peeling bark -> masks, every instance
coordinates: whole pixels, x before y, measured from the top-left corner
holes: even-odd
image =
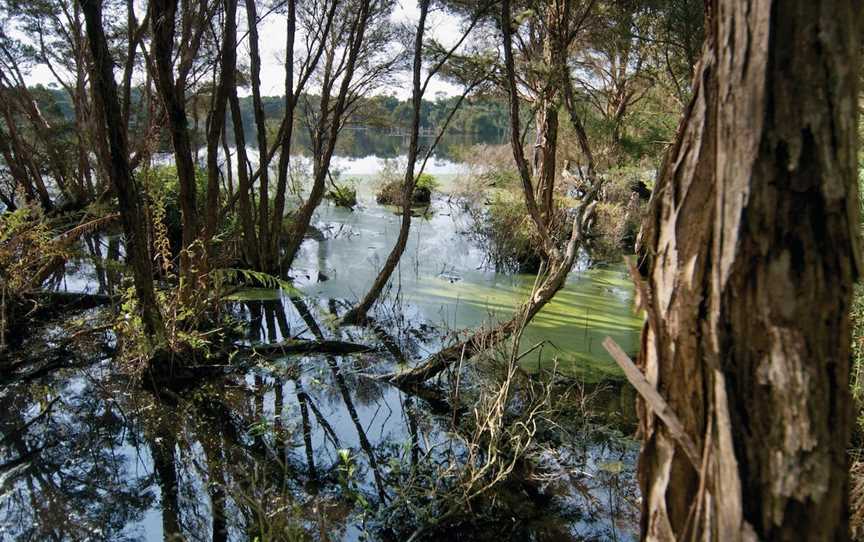
[[[708,36],[694,84],[694,95],[662,170],[641,235],[638,289],[647,316],[639,362],[646,377],[675,412],[703,455],[700,474],[651,410],[640,404],[643,445],[639,468],[643,497],[643,537],[650,540],[700,539],[721,540],[848,540],[848,481],[846,451],[851,422],[848,383],[850,331],[848,312],[853,283],[860,271],[856,177],[856,97],[860,2],[849,0],[791,3],[763,0],[715,0],[709,4]]]

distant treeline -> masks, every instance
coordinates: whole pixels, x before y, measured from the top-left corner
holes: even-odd
[[[463,103],[450,123],[447,132],[451,134],[470,135],[484,141],[500,139],[508,132],[508,117],[506,101],[484,98]],[[348,124],[397,131],[401,130],[405,131],[410,127],[412,111],[410,100],[401,100],[393,96],[378,95],[360,98]],[[434,101],[423,100],[421,104],[420,117],[421,130],[429,132],[437,131],[456,104],[458,97],[440,97]],[[280,96],[262,96],[262,103],[266,117],[270,119],[281,119],[283,111],[284,98]],[[240,102],[245,127],[248,133],[252,133],[254,126],[251,97],[243,97]],[[308,102],[313,104],[317,102],[316,97],[310,95]]]
[[[485,97],[463,102],[447,128],[447,135],[471,136],[473,140],[485,142],[507,142],[508,116],[506,101]],[[379,95],[359,98],[353,114],[348,122],[349,126],[363,127],[396,135],[409,130],[412,112],[410,100],[401,100],[393,96]],[[434,101],[422,100],[420,113],[421,132],[430,135],[437,133],[459,98],[438,96]],[[70,120],[75,113],[69,94],[65,90],[38,86],[33,89],[43,108],[53,111]],[[209,106],[209,95],[200,94],[191,98],[187,110],[191,127],[198,125],[199,136],[204,137],[207,110]],[[266,118],[276,123],[282,118],[284,110],[284,96],[263,96],[262,103]],[[254,116],[251,96],[239,98],[244,127],[247,134],[255,133]],[[140,105],[141,89],[133,89],[132,100],[134,105]],[[317,97],[309,95],[301,98],[301,103],[317,104]],[[298,125],[299,143],[303,144],[308,134]],[[229,120],[226,125],[228,135],[233,137],[233,129]],[[142,107],[132,107],[140,116],[147,110]],[[302,122],[302,115],[297,117],[297,123]],[[248,138],[252,144],[255,138]]]

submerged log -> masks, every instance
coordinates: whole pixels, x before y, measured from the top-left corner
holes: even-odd
[[[338,355],[370,352],[374,350],[372,347],[361,344],[342,341],[330,340],[318,340],[314,341],[304,340],[291,340],[283,342],[268,344],[258,344],[247,347],[240,347],[249,349],[257,355],[268,356],[282,356],[302,354],[333,354]]]
[[[155,391],[164,388],[177,391],[194,387],[209,378],[250,368],[250,363],[242,361],[232,362],[232,354],[238,354],[240,359],[249,360],[255,356],[270,358],[276,358],[293,355],[320,354],[343,355],[370,352],[374,349],[366,345],[341,341],[329,340],[312,341],[304,340],[292,340],[279,343],[247,345],[227,344],[223,349],[204,358],[197,352],[176,352],[160,351],[152,355],[145,378],[145,383],[150,385]]]
[[[82,311],[110,304],[111,299],[108,295],[97,294],[66,292],[53,292],[46,291],[29,294],[8,300],[5,307],[0,308],[0,350],[4,344],[4,340],[8,340],[7,346],[16,346],[27,336],[26,328],[32,327],[34,323],[51,319],[60,316],[63,312],[74,311]]]
[[[99,294],[72,292],[46,292],[37,293],[30,297],[40,306],[40,310],[85,310],[107,305],[111,303],[111,297],[104,294]]]

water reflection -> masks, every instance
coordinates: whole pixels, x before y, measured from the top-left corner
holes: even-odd
[[[205,382],[179,396],[167,390],[147,393],[116,372],[108,335],[86,349],[57,346],[61,331],[48,324],[21,341],[0,389],[0,540],[405,540],[426,524],[418,539],[511,540],[621,540],[635,537],[637,501],[635,496],[632,392],[619,381],[608,382],[611,364],[600,358],[599,342],[607,333],[631,350],[638,338],[639,319],[632,314],[632,291],[622,269],[580,269],[525,334],[526,347],[544,339],[548,345],[524,361],[527,369],[550,369],[553,357],[565,368],[587,368],[594,382],[573,397],[591,396],[589,413],[578,404],[563,403],[558,427],[546,429],[540,440],[548,449],[491,492],[436,525],[444,497],[455,482],[444,467],[465,462],[463,414],[471,409],[472,382],[467,380],[455,414],[447,396],[434,389],[402,391],[374,378],[401,363],[413,363],[439,348],[450,330],[474,326],[488,319],[505,317],[525,294],[533,277],[504,275],[484,269],[484,254],[466,235],[466,215],[440,198],[414,226],[412,238],[389,293],[375,311],[377,325],[367,329],[333,326],[347,304],[365,291],[395,238],[399,220],[390,210],[373,204],[369,185],[361,185],[362,208],[353,214],[324,204],[315,218],[321,237],[305,242],[297,263],[299,283],[308,298],[287,298],[275,291],[245,292],[228,309],[248,326],[248,343],[275,343],[290,339],[339,340],[375,345],[375,352],[349,356],[251,357],[238,369]],[[82,258],[59,269],[49,287],[62,291],[117,295],[123,247],[118,235],[85,235]],[[566,381],[556,398],[570,388]]]
[[[441,464],[462,458],[451,415],[440,415],[424,400],[367,376],[391,369],[403,344],[391,337],[388,349],[372,330],[362,339],[381,346],[376,353],[353,356],[299,356],[277,359],[256,359],[250,369],[216,378],[179,396],[164,390],[156,394],[141,390],[113,371],[111,359],[93,360],[85,369],[66,369],[5,386],[0,395],[0,483],[2,490],[0,521],[4,540],[317,540],[406,539],[436,506],[434,492],[446,482],[434,478]],[[475,503],[473,509],[419,538],[457,535],[464,539],[562,540],[629,539],[634,535],[633,445],[609,435],[633,429],[624,419],[605,432],[588,431],[574,410],[573,427],[549,436],[556,452]],[[332,307],[328,303],[286,299],[239,303],[231,310],[248,316],[250,341],[271,342],[298,336],[348,340],[358,333],[323,326]],[[597,399],[617,411],[623,388],[609,388]]]

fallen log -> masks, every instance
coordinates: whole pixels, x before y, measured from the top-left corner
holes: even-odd
[[[390,380],[397,385],[418,384],[436,376],[452,365],[470,358],[499,344],[508,337],[529,324],[534,317],[555,295],[564,286],[567,277],[575,262],[577,249],[584,239],[588,224],[593,219],[596,203],[593,196],[581,203],[574,216],[571,236],[563,253],[555,247],[547,251],[547,262],[541,267],[531,294],[511,319],[492,328],[480,329],[465,340],[445,348],[429,357],[415,368],[390,375]]]
[[[285,342],[266,344],[258,344],[247,346],[238,344],[238,348],[252,350],[255,354],[269,357],[274,356],[284,356],[302,354],[329,354],[340,355],[370,352],[374,350],[371,346],[361,344],[334,340],[291,340]]]

